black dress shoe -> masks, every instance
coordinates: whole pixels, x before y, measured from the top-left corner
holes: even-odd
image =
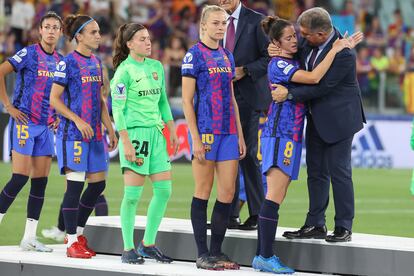
[[[241,222],[239,217],[230,217],[228,225],[228,227],[226,228],[231,229],[239,229],[240,223]]]
[[[249,217],[244,223],[240,225],[238,229],[241,230],[256,230],[258,225],[258,216],[256,215],[252,216],[249,216]]]
[[[285,231],[283,234],[284,237],[290,239],[325,239],[327,234],[327,229],[325,225],[321,226],[311,226],[303,225],[299,230],[295,231]]]
[[[325,240],[328,242],[348,242],[352,240],[352,232],[342,227],[335,227],[335,229],[332,235],[328,235]]]
[[[239,229],[239,226],[241,222],[239,217],[230,217],[228,227],[226,228],[231,229]],[[208,222],[207,225],[207,229],[211,229],[211,222]]]

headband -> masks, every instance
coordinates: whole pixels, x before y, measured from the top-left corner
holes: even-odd
[[[75,38],[76,35],[88,24],[93,21],[95,20],[92,18],[90,19],[81,25],[74,34],[72,38],[72,39]]]
[[[128,41],[132,39],[132,38],[138,30],[142,30],[143,29],[138,29],[137,27],[137,29],[133,31],[126,41]]]

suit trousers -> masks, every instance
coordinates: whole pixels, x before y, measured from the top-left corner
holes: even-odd
[[[261,205],[264,200],[264,194],[260,164],[257,158],[258,146],[258,132],[260,113],[252,109],[252,107],[243,99],[241,95],[236,94],[236,100],[238,105],[243,133],[247,149],[246,157],[240,161],[240,167],[244,177],[244,181],[247,201],[250,216],[258,215],[260,211]],[[239,196],[239,174],[236,183],[236,190],[232,205],[232,217],[238,217],[240,211],[238,206]]]
[[[354,194],[352,178],[351,156],[353,135],[335,143],[326,143],[319,135],[312,120],[312,116],[310,114],[307,121],[306,136],[306,158],[308,179],[307,180],[309,196],[309,208],[305,224],[309,226],[321,226],[325,224],[325,212],[329,203],[329,196],[330,184],[332,181],[332,186],[335,209],[335,227],[342,227],[352,232],[352,224],[354,216]]]

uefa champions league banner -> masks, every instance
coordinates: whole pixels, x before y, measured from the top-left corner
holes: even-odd
[[[387,120],[380,119],[376,120],[369,120],[362,130],[355,135],[352,148],[352,163],[353,167],[364,168],[414,168],[414,152],[410,149],[411,126],[411,121],[406,119],[398,120]],[[173,150],[170,145],[168,129],[164,128],[164,134],[167,138],[167,146],[171,159],[177,162],[190,162],[191,158],[188,131],[188,127],[184,119],[176,120],[176,130],[180,145],[178,152],[174,157]],[[9,149],[9,132],[7,127],[8,115],[1,114],[0,127],[2,135],[0,135],[0,141],[3,146],[0,149],[0,153],[4,162],[10,162]],[[118,148],[109,153],[111,159],[118,160]],[[302,165],[306,165],[306,148],[304,147],[302,154]]]

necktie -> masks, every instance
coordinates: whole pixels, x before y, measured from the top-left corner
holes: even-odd
[[[316,47],[312,48],[312,50],[311,55],[307,64],[307,71],[312,71],[313,69],[314,64],[316,59],[317,54],[319,50],[319,48],[317,47]]]
[[[231,52],[233,52],[235,44],[235,30],[234,21],[234,17],[230,16],[229,19],[229,23],[227,27],[226,38],[226,43],[225,48],[229,50]]]

